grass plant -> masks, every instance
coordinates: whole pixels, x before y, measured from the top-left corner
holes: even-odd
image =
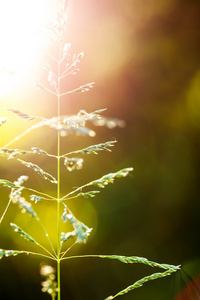
[[[140,263],[153,267],[157,267],[165,270],[159,273],[155,273],[141,279],[112,296],[105,298],[109,300],[113,299],[143,285],[145,282],[167,276],[178,270],[179,266],[158,263],[150,261],[145,258],[134,256],[128,257],[120,255],[83,255],[69,256],[68,252],[78,243],[85,244],[90,234],[92,229],[78,219],[68,206],[68,201],[75,198],[83,197],[88,198],[95,197],[102,189],[119,178],[125,178],[133,169],[129,167],[120,170],[114,173],[110,173],[74,189],[62,197],[61,182],[61,169],[64,165],[68,171],[78,170],[82,168],[84,155],[97,154],[101,151],[111,151],[117,140],[113,140],[89,146],[80,150],[73,151],[69,153],[61,153],[61,136],[65,136],[71,134],[94,136],[95,132],[85,125],[91,123],[98,126],[104,125],[108,127],[122,126],[123,122],[119,120],[107,118],[102,116],[104,109],[100,109],[89,113],[83,110],[79,111],[76,115],[63,115],[61,109],[61,100],[71,93],[81,93],[89,91],[94,85],[94,82],[88,83],[69,91],[63,91],[64,83],[68,76],[75,75],[79,70],[78,66],[83,55],[83,53],[71,55],[71,44],[64,41],[64,36],[67,20],[67,13],[68,7],[64,0],[62,6],[58,12],[55,22],[48,24],[49,35],[56,54],[47,53],[48,62],[44,67],[47,73],[48,85],[35,81],[34,83],[35,87],[53,95],[57,104],[57,116],[48,119],[42,117],[29,115],[16,109],[9,109],[16,117],[21,118],[28,122],[35,122],[21,134],[0,148],[0,155],[8,159],[12,159],[16,160],[24,166],[31,169],[44,179],[49,181],[55,186],[56,192],[56,197],[44,192],[27,187],[26,182],[29,176],[21,175],[14,183],[7,179],[0,179],[0,186],[10,190],[9,199],[5,209],[1,214],[0,221],[1,224],[11,203],[15,203],[18,206],[22,213],[26,213],[38,223],[42,232],[48,241],[50,247],[48,249],[42,244],[37,241],[37,237],[33,237],[23,228],[13,223],[9,223],[15,232],[20,235],[29,242],[34,243],[38,248],[38,252],[22,250],[10,250],[0,249],[0,259],[4,257],[15,256],[19,254],[29,254],[39,256],[56,262],[56,269],[50,265],[42,265],[40,272],[44,280],[42,283],[42,291],[49,293],[52,299],[61,300],[61,288],[60,271],[61,263],[65,260],[80,258],[99,258],[116,260],[128,264]],[[28,150],[9,148],[12,144],[22,138],[27,134],[37,128],[47,126],[57,132],[57,154],[53,155],[45,150],[34,147]],[[37,205],[41,201],[55,201],[57,213],[57,243],[56,247],[51,240],[46,229],[36,211]],[[36,164],[24,159],[29,154],[37,156],[51,157],[54,161],[57,172],[56,178]],[[72,229],[70,232],[61,232],[61,222],[70,224]],[[5,126],[6,121],[6,117],[0,119],[0,126]],[[71,239],[71,245],[65,249],[65,242]],[[29,195],[29,200],[25,199],[23,195],[24,192]]]

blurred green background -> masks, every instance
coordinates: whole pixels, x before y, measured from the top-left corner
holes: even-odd
[[[94,229],[86,245],[77,245],[70,253],[75,255],[82,254],[110,254],[143,256],[156,262],[182,265],[185,271],[194,278],[200,275],[200,239],[199,230],[200,194],[199,190],[200,146],[200,2],[193,0],[116,0],[86,1],[75,0],[72,8],[65,40],[72,43],[72,52],[85,52],[80,67],[81,71],[66,84],[66,90],[95,80],[95,86],[90,92],[82,94],[73,94],[62,102],[63,114],[77,113],[81,108],[89,112],[102,108],[108,108],[104,115],[125,120],[127,124],[124,129],[118,128],[110,131],[104,128],[96,128],[97,135],[93,138],[69,136],[62,139],[62,153],[116,138],[118,142],[111,153],[107,152],[85,157],[85,164],[82,170],[68,173],[63,165],[62,192],[63,196],[74,187],[125,167],[134,167],[133,173],[125,179],[117,180],[102,191],[95,199],[74,199],[69,205],[76,217]],[[62,266],[62,299],[79,300],[93,299],[99,300],[116,293],[140,278],[157,271],[141,265],[125,265],[118,262],[96,259],[78,259],[64,262]],[[5,111],[3,107],[15,108],[27,113],[47,117],[56,115],[56,100],[42,91],[34,90],[31,78],[27,77],[20,87],[16,87],[1,99],[1,117],[6,115],[10,121],[1,127],[1,146],[16,135],[21,133],[29,124]],[[0,299],[50,299],[49,295],[41,294],[39,268],[42,259],[28,256],[20,256],[0,260]],[[15,234],[8,224],[14,222],[42,241],[38,227],[29,216],[20,214],[18,208],[13,204],[1,225],[0,248],[11,249],[36,249],[31,245]],[[123,300],[136,299],[173,300],[182,286],[181,273],[149,283],[142,288],[131,292],[124,296]],[[31,176],[26,185],[55,194],[55,187],[13,160],[6,161],[2,156],[1,160],[0,177],[14,181],[22,174]],[[45,127],[40,130],[36,130],[10,147],[28,149],[34,146],[56,154],[56,133]],[[35,208],[46,226],[55,244],[56,223],[55,205],[39,203]],[[55,175],[55,161],[39,156],[37,162],[44,170]],[[2,188],[0,210],[2,214],[8,200],[8,190]],[[44,74],[36,63],[33,75],[44,80]],[[187,300],[194,299],[189,295]]]

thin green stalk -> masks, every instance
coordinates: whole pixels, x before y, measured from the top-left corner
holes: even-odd
[[[60,259],[57,259],[57,290],[58,288],[57,292],[58,290],[57,295],[57,299],[60,300],[61,298],[60,282]]]
[[[45,234],[45,235],[47,238],[49,242],[55,256],[56,257],[57,256],[51,241],[49,237],[49,235],[45,227],[39,218],[38,217],[36,218],[43,230]]]
[[[10,198],[10,199],[4,211],[0,220],[0,225],[6,213],[11,202],[13,198]]]
[[[41,195],[45,197],[50,198],[52,200],[56,200],[58,199],[50,195],[37,191],[37,190],[26,187],[23,187],[24,190],[27,190],[35,193],[39,195]]]
[[[5,146],[2,147],[6,148],[23,137],[30,132],[36,128],[40,127],[42,126],[42,122],[40,122],[36,123],[35,125],[33,125],[27,129],[25,131],[14,138],[7,143],[3,145]]]
[[[60,282],[60,133],[58,129],[57,142],[57,285],[58,289],[57,298],[59,300],[61,299]],[[59,54],[58,71],[58,85],[57,94],[58,92],[57,101],[58,101],[57,108],[58,126],[60,125],[60,64],[61,50]]]
[[[86,187],[91,185],[91,183],[88,183],[84,185],[80,187],[79,187],[66,195],[60,199],[62,200],[62,201],[67,199],[70,195],[72,195],[77,192],[82,191],[82,189]]]
[[[70,256],[61,258],[61,260],[66,260],[76,258],[100,258],[100,255],[80,255],[76,256]]]
[[[55,260],[55,257],[45,255],[41,253],[26,251],[24,251],[22,252],[28,255],[30,255],[28,254],[40,256],[50,259]]]
[[[18,253],[14,255],[23,254],[30,255],[28,254],[32,255],[41,256],[49,259],[56,260],[56,259],[55,257],[46,255],[39,252],[35,252],[23,250],[11,250],[14,252],[18,252]]]
[[[39,243],[35,241],[36,246],[37,245],[50,255],[53,259],[54,258],[53,254],[49,251],[42,245]]]
[[[57,277],[58,295],[58,300],[60,300],[60,155],[60,134],[58,130],[58,146],[57,151],[58,155],[57,166],[57,182],[58,180],[57,187]],[[60,105],[59,96],[58,99],[58,112],[59,114]]]
[[[61,259],[63,259],[63,258],[67,253],[68,251],[69,253],[69,249],[70,251],[72,247],[76,244],[77,244],[77,241],[73,243],[68,249],[61,253]]]

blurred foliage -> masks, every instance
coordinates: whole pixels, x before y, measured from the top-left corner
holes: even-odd
[[[114,137],[119,141],[112,150],[111,154],[106,152],[85,157],[85,167],[81,170],[70,173],[63,169],[62,189],[64,195],[73,188],[121,168],[133,166],[134,170],[131,176],[110,186],[94,199],[73,199],[70,206],[78,218],[94,229],[86,245],[79,245],[72,250],[73,254],[104,254],[137,255],[163,263],[182,264],[191,276],[199,276],[200,237],[199,233],[200,219],[199,182],[200,154],[200,57],[199,20],[200,2],[193,0],[112,0],[108,1],[76,0],[73,7],[66,39],[71,42],[75,53],[86,52],[82,61],[80,74],[69,82],[69,87],[94,81],[96,85],[89,93],[81,95],[72,95],[62,103],[63,113],[76,113],[81,109],[85,109],[89,112],[101,108],[108,108],[105,115],[124,119],[127,123],[126,128],[109,131],[99,127],[96,138],[68,137],[62,139],[62,153],[86,147],[91,144],[104,142]],[[102,299],[124,288],[151,271],[145,266],[125,266],[114,262],[80,259],[63,263],[62,271],[63,299],[77,300],[82,299]],[[49,297],[40,293],[39,258],[17,257],[1,261],[0,281],[2,299],[44,299]],[[25,92],[15,90],[1,101],[8,108],[11,101],[12,107],[34,115],[53,116],[56,108],[55,100],[42,92],[25,87]],[[181,281],[176,282],[174,274],[172,277],[149,283],[142,288],[124,296],[123,300],[134,299],[156,299],[169,300],[173,298]],[[37,235],[36,229],[27,217],[17,216],[18,211],[16,207],[12,207],[1,226],[1,248],[16,249],[22,246],[26,248],[26,243],[12,233],[5,223],[15,222],[24,228],[28,228],[31,235]],[[38,187],[54,191],[51,185],[32,172],[27,173],[26,169],[13,160],[7,161],[1,158],[0,177],[15,181],[20,174],[30,175],[29,186]],[[27,149],[34,146],[56,154],[55,134],[45,128],[42,132],[37,131],[15,144],[16,148]],[[10,121],[1,128],[2,144],[29,125],[6,112]],[[36,207],[50,234],[55,231],[53,204],[46,206],[39,202]],[[37,162],[45,171],[54,174],[54,167],[51,158],[45,162],[40,155]],[[2,188],[1,195],[1,210],[6,206],[8,196]]]

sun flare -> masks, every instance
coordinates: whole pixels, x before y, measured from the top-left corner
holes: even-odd
[[[39,57],[39,52],[45,43],[44,36],[41,30],[48,21],[52,19],[52,15],[54,11],[53,5],[55,1],[51,0],[8,0],[0,2],[0,38],[1,42],[0,53],[0,96],[1,98],[11,92],[15,86],[19,84],[22,79],[27,76]]]

